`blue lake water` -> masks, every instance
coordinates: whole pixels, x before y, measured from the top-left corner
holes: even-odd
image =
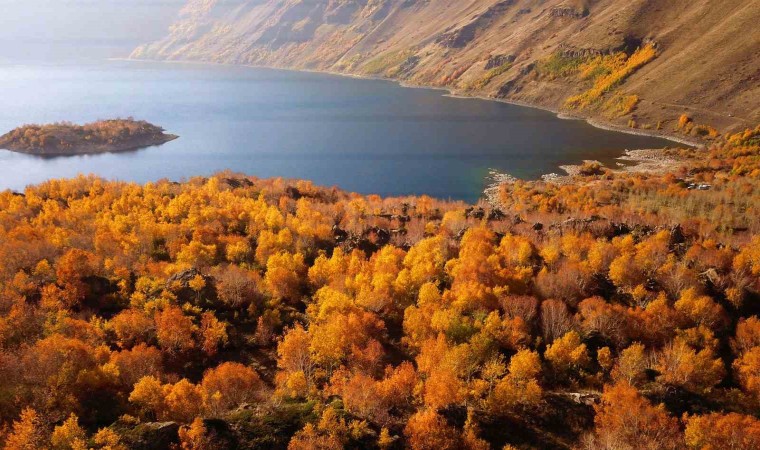
[[[46,158],[0,151],[0,189],[22,190],[25,186],[49,179],[92,173],[110,179],[144,182],[164,178],[179,180],[229,169],[258,177],[306,178],[320,184],[368,194],[394,195],[425,194],[438,197],[475,201],[481,194],[490,168],[522,178],[536,178],[543,174],[560,171],[557,166],[594,158],[610,164],[627,149],[665,147],[665,140],[600,130],[580,121],[561,120],[549,112],[483,100],[451,98],[436,90],[403,88],[392,82],[355,79],[330,75],[238,67],[186,64],[169,64],[123,61],[84,61],[77,64],[0,64],[0,135],[22,124],[67,121],[82,123],[99,119],[131,116],[158,124],[181,138],[165,145],[126,153]]]

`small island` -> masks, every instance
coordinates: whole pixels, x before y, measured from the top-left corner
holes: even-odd
[[[128,118],[124,119],[103,120],[83,125],[79,125],[66,122],[42,125],[25,125],[15,129],[0,137],[0,148],[22,153],[45,156],[77,155],[129,151],[162,144],[178,138],[178,136],[166,133],[163,128],[149,123]]]

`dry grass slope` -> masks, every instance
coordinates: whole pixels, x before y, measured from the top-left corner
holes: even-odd
[[[210,61],[332,71],[363,75],[381,75],[421,85],[444,86],[463,94],[499,97],[554,109],[564,109],[569,98],[575,113],[624,125],[632,122],[647,128],[683,135],[672,126],[683,113],[722,132],[754,126],[760,119],[760,34],[753,25],[760,21],[760,8],[755,0],[606,0],[584,1],[550,0],[539,2],[527,0],[377,0],[337,1],[251,0],[231,3],[215,0],[189,0],[184,13],[165,39],[135,49],[134,58]],[[612,58],[623,53],[628,64],[597,79],[599,86],[589,86],[589,79],[576,77],[578,66]],[[603,105],[616,95],[639,96],[635,109],[623,107],[611,115]],[[512,63],[494,69],[488,62],[507,55]],[[547,78],[541,75],[545,68],[559,71]],[[567,73],[555,64],[569,64]]]

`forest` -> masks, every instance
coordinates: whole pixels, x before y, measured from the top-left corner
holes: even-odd
[[[665,172],[621,171],[597,166],[584,168],[568,183],[516,180],[497,187],[493,201],[472,205],[422,196],[394,198],[354,194],[301,181],[254,178],[228,172],[178,183],[165,180],[142,185],[82,176],[0,193],[0,441],[5,449],[382,449],[758,449],[760,440],[760,127],[716,139],[709,149],[669,149],[664,154],[675,161]]]

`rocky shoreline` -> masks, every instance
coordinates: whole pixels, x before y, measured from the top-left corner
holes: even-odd
[[[34,148],[24,148],[9,146],[5,149],[13,152],[41,156],[66,156],[91,155],[105,153],[116,153],[127,152],[161,145],[179,138],[177,135],[167,135],[161,138],[137,140],[131,142],[118,145],[99,145],[78,147],[73,150],[49,150]]]
[[[667,155],[665,149],[639,149],[637,150],[626,150],[624,155],[615,159],[631,164],[618,163],[619,167],[615,168],[605,167],[601,162],[593,160],[584,160],[583,164],[565,165],[559,167],[566,174],[552,173],[546,174],[541,177],[542,182],[564,185],[574,183],[577,177],[583,175],[584,166],[590,164],[596,164],[603,168],[609,169],[615,172],[642,173],[659,174],[672,169],[676,165],[681,164],[683,160]],[[490,181],[485,189],[483,194],[487,203],[494,207],[500,207],[498,192],[501,185],[507,183],[514,183],[520,180],[516,177],[491,169],[486,179]]]

